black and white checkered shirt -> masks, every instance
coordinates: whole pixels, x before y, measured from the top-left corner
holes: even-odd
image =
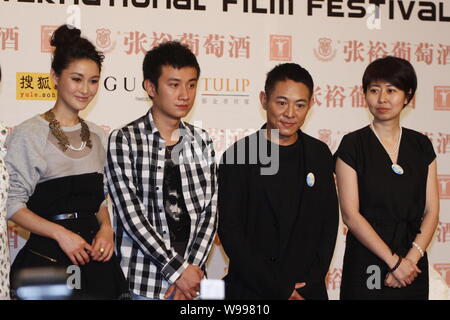
[[[172,161],[178,161],[180,172],[183,196],[191,221],[191,231],[186,251],[183,257],[177,254],[171,245],[163,200],[163,181],[165,158],[165,142],[156,127],[150,110],[146,115],[119,129],[112,132],[110,136],[105,171],[109,194],[112,200],[116,232],[116,247],[123,271],[129,282],[131,291],[136,294],[162,300],[167,289],[179,277],[189,264],[203,267],[212,246],[217,227],[217,174],[213,144],[206,131],[183,122],[180,123],[180,133],[181,141],[173,148]]]

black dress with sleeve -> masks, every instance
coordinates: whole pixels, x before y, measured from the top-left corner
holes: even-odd
[[[54,239],[31,233],[30,237],[18,254],[11,268],[11,275],[12,293],[15,298],[17,280],[20,271],[29,268],[63,268],[67,270],[68,284],[72,286],[73,292],[72,299],[104,299],[109,300],[128,299],[128,285],[120,267],[120,264],[115,253],[108,262],[91,261],[83,266],[79,265],[81,278],[78,283],[70,280],[70,276],[76,273],[67,268],[73,264]],[[87,242],[91,244],[99,229],[99,224],[95,215],[104,197],[103,192],[103,175],[98,173],[89,173],[58,178],[37,184],[34,192],[27,203],[27,207],[38,215],[59,225],[79,235]],[[81,217],[74,219],[57,220],[53,221],[53,217],[59,214],[77,212]]]
[[[344,136],[338,149],[335,154],[335,159],[340,158],[357,172],[359,199],[359,211],[393,252],[403,256],[409,251],[416,236],[420,232],[426,201],[426,189],[429,164],[434,160],[436,156],[430,140],[424,135],[418,132],[404,128],[400,143],[397,164],[403,168],[404,174],[397,174],[391,169],[392,162],[389,156],[370,127],[367,126]],[[384,280],[388,270],[386,263],[379,258],[356,239],[349,229],[346,240],[340,295],[341,299],[428,299],[429,284],[427,254],[419,260],[418,267],[422,271],[412,284],[404,288],[391,288],[384,286]],[[381,270],[380,285],[373,289],[373,285],[368,286],[368,279],[374,274],[374,270]],[[379,269],[368,268],[371,266],[379,267]],[[377,283],[369,280],[372,284]]]

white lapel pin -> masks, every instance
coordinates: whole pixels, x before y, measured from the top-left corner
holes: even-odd
[[[314,174],[310,172],[311,173],[308,173],[306,178],[306,182],[308,186],[309,187],[313,187],[315,183],[315,178]]]
[[[404,171],[402,167],[400,165],[396,164],[392,164],[391,169],[392,167],[393,172],[397,174],[398,175],[403,175]]]

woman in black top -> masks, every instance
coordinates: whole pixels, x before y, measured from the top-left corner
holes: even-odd
[[[341,299],[428,299],[428,263],[426,250],[437,227],[439,212],[436,158],[431,141],[419,132],[400,127],[400,116],[402,109],[413,99],[417,85],[417,79],[414,69],[408,61],[394,57],[387,57],[373,61],[367,68],[363,77],[363,88],[368,108],[374,118],[370,125],[344,136],[335,155],[337,183],[343,220],[349,229],[347,236],[341,285]]]
[[[54,267],[68,273],[67,285],[74,290],[74,298],[87,299],[115,299],[128,294],[128,287],[114,252],[113,230],[111,224],[103,186],[103,167],[106,154],[103,129],[79,117],[79,112],[85,109],[97,93],[103,57],[87,39],[80,37],[80,30],[63,25],[55,31],[51,43],[55,48],[52,64],[51,75],[57,87],[58,96],[55,105],[43,114],[37,115],[17,126],[8,137],[7,146],[9,150],[6,161],[11,183],[7,206],[9,218],[31,232],[30,238],[18,254],[11,268],[12,295],[16,293],[19,298],[28,298],[18,291],[22,280],[21,271],[30,268]],[[48,289],[46,295],[33,298],[63,298],[60,296],[51,296]],[[38,279],[43,284],[50,284],[51,279]]]

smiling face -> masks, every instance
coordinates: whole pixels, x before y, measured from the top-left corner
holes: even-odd
[[[374,117],[376,121],[385,121],[398,119],[402,110],[408,102],[407,96],[404,91],[385,81],[380,80],[371,82],[367,89],[365,97],[369,108],[369,110]]]
[[[89,59],[78,59],[72,61],[68,66],[68,67],[62,70],[61,74],[57,75],[53,69],[51,73],[53,82],[57,85],[57,90],[58,94],[56,106],[77,112],[85,109],[95,96],[98,90],[100,74],[97,63]]]
[[[196,89],[197,89],[198,75],[196,69],[193,67],[185,67],[178,69],[165,65],[161,67],[161,75],[158,80],[158,88],[148,79],[144,81],[145,88],[150,97],[152,97],[153,103],[153,108],[155,108],[159,114],[161,114],[170,119],[179,120],[187,115],[191,109],[195,101]]]
[[[260,92],[260,100],[264,109],[267,111],[267,130],[279,129],[279,145],[289,145],[297,142],[297,131],[303,124],[311,105],[310,93],[308,87],[303,83],[290,80],[277,82],[269,97],[265,92]]]

